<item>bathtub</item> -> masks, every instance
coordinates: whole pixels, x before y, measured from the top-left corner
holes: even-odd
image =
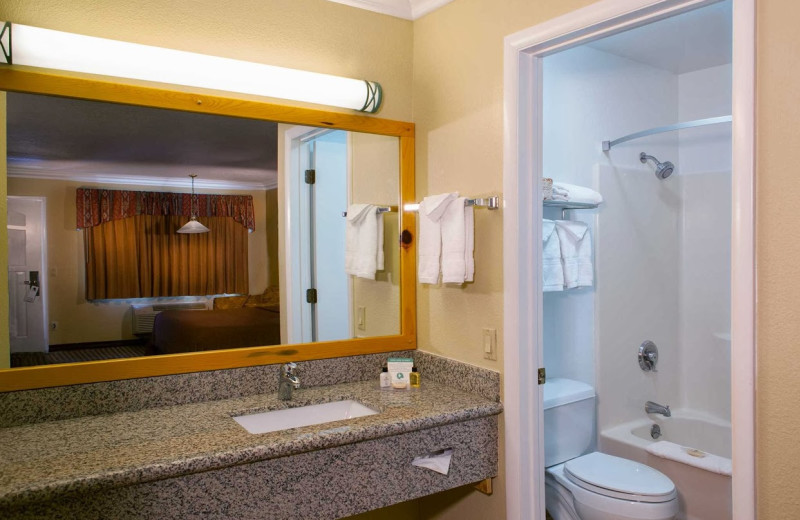
[[[729,459],[731,455],[731,423],[689,411],[676,410],[670,418],[655,416],[616,426],[602,431],[599,438],[599,447],[602,452],[638,461],[659,470],[670,478],[677,488],[680,509],[678,518],[682,520],[724,520],[732,518],[731,477],[708,471],[648,453],[645,447],[656,441],[651,438],[650,431],[653,424],[660,425],[662,436],[657,440],[664,440]]]

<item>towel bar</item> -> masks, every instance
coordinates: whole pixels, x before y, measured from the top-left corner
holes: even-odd
[[[397,212],[397,207],[391,206],[382,206],[377,208],[377,213]],[[342,213],[342,217],[346,217],[347,215],[347,211],[343,211]]]
[[[473,198],[465,200],[465,206],[485,207],[491,210],[495,210],[500,209],[500,196],[496,195],[485,198]],[[419,210],[419,203],[414,203],[412,204],[405,204],[403,207],[404,211],[410,211],[415,212]]]

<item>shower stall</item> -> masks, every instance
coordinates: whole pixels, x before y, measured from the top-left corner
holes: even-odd
[[[649,464],[669,476],[678,489],[682,518],[717,520],[731,517],[731,334],[732,135],[731,130],[731,3],[721,2],[547,56],[543,61],[543,173],[554,180],[590,187],[602,194],[604,201],[597,209],[543,210],[543,218],[585,221],[594,240],[594,287],[543,293],[543,359],[549,376],[573,379],[593,385],[597,393],[597,450]],[[637,362],[639,346],[650,340],[659,348],[656,370],[644,371]],[[687,454],[686,460],[675,461],[647,451],[656,440],[672,442]],[[645,412],[647,400],[671,406],[671,417]]]

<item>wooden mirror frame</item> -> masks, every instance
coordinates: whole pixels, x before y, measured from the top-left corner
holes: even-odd
[[[407,239],[415,234],[416,213],[402,210],[404,204],[415,203],[414,154],[414,124],[348,113],[330,112],[258,101],[231,93],[223,96],[167,88],[146,83],[120,83],[118,78],[76,75],[37,68],[0,65],[0,91],[29,93],[254,119],[399,137],[400,185],[400,236],[404,238],[400,246],[400,335],[210,351],[54,365],[47,365],[0,370],[0,388],[1,392],[225,369],[298,361],[416,349],[416,294],[415,241]],[[0,309],[4,322],[0,324],[0,334],[8,337],[8,299],[4,297]]]

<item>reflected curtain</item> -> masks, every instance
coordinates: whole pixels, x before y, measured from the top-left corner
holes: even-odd
[[[139,214],[132,216],[111,220],[83,229],[86,255],[86,296],[88,300],[220,294],[227,293],[248,293],[248,229],[229,216],[213,216],[199,219],[211,232],[200,234],[179,234],[175,232],[185,223],[186,217],[182,215],[158,215]]]

